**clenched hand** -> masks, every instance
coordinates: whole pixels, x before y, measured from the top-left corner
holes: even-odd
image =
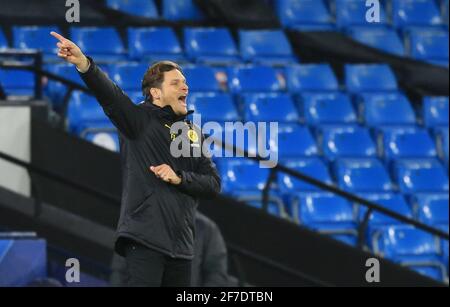
[[[151,166],[150,169],[156,176],[164,181],[172,184],[177,185],[181,183],[181,178],[174,172],[170,166],[166,164],[161,164],[163,165],[155,166]]]

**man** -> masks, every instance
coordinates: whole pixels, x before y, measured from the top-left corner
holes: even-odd
[[[115,248],[119,254],[125,256],[130,286],[189,286],[191,278],[191,267],[194,251],[194,218],[199,196],[212,197],[219,193],[221,182],[214,165],[211,160],[203,156],[175,158],[171,153],[170,146],[175,137],[189,138],[188,144],[199,146],[198,129],[192,126],[185,118],[188,114],[186,102],[188,87],[180,67],[175,63],[167,61],[159,62],[151,66],[144,75],[142,83],[143,94],[146,98],[143,103],[136,105],[101,70],[90,57],[85,56],[77,45],[55,32],[50,32],[58,41],[58,56],[75,65],[85,83],[94,94],[107,115],[119,131],[121,159],[123,176],[122,203]],[[184,120],[189,127],[189,131],[175,136],[169,129],[173,124]]]
[[[195,217],[195,255],[192,262],[192,278],[191,286],[198,287],[223,287],[238,286],[238,280],[228,274],[228,262],[227,251],[225,243],[219,228],[213,221],[204,215],[197,211]],[[110,280],[111,286],[126,286],[127,276],[126,262],[124,258],[114,253],[111,264],[111,273]]]

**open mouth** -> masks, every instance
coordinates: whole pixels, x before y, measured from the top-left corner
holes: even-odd
[[[178,100],[183,106],[187,106],[186,100],[187,96],[185,95],[181,95],[183,96],[180,96]]]

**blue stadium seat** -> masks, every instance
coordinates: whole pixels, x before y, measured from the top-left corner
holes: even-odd
[[[444,162],[446,162],[448,168],[449,154],[449,127],[447,126],[448,127],[443,127],[435,129],[434,134],[436,138],[437,142],[438,151],[439,155]]]
[[[5,49],[9,47],[8,44],[7,40],[2,30],[0,28],[0,50],[3,49]]]
[[[231,194],[239,201],[245,202],[246,204],[258,209],[263,209],[262,195],[261,191],[252,191],[248,192],[244,191],[239,191]],[[281,198],[273,191],[269,191],[268,206],[267,210],[269,214],[279,217],[286,217],[286,211],[284,207],[284,204]]]
[[[396,93],[369,93],[360,95],[360,102],[358,105],[359,114],[364,120],[366,125],[373,127],[384,125],[416,125],[416,120],[415,113],[408,99],[404,94]]]
[[[69,125],[69,130],[76,134],[82,134],[86,129],[95,124],[99,124],[103,127],[111,127],[111,122],[106,116],[103,110],[97,101],[95,97],[78,91],[74,91],[69,102],[67,114]]]
[[[374,235],[373,246],[374,252],[401,264],[416,270],[420,268],[427,271],[433,268],[439,270],[441,275],[432,277],[440,277],[442,282],[442,277],[446,275],[445,268],[439,260],[441,251],[439,241],[431,234],[414,228],[410,226],[398,225],[379,229],[378,233]]]
[[[112,80],[122,89],[126,91],[129,90],[141,90],[141,85],[142,79],[144,75],[148,68],[148,64],[132,63],[121,63],[123,64],[111,65],[110,68],[110,75]]]
[[[90,55],[98,62],[111,62],[119,60],[126,60],[125,48],[118,34],[114,28],[110,27],[75,27],[70,29],[70,37],[73,42],[78,45],[83,52]]]
[[[390,192],[393,188],[390,177],[383,164],[377,159],[350,159],[339,159],[334,163],[333,168],[335,176],[338,182],[338,186],[341,188],[351,192]]]
[[[325,157],[326,157],[330,160],[341,157],[375,157],[377,152],[375,143],[372,138],[369,132],[366,128],[355,126],[325,126],[319,128],[318,137],[320,146]]]
[[[240,30],[239,33],[240,52],[243,60],[250,62],[259,64],[280,65],[292,64],[297,62],[296,58],[293,52],[289,41],[282,30]]]
[[[131,59],[147,61],[170,60],[178,62],[183,62],[185,59],[182,49],[175,33],[170,27],[150,27],[148,28],[128,28],[128,43],[129,55]]]
[[[34,87],[35,81],[33,72],[22,70],[8,69],[8,70],[0,68],[0,82],[7,96],[32,96],[34,92]]]
[[[228,29],[226,28],[184,28],[184,44],[186,53],[190,60],[202,63],[221,64],[240,63],[240,57],[239,57],[236,45]]]
[[[88,141],[94,144],[104,148],[111,151],[119,152],[120,148],[118,134],[113,127],[106,130],[104,126],[99,129],[101,131],[95,131],[94,127],[90,126],[91,130],[83,132],[83,138]]]
[[[309,125],[338,124],[354,124],[357,120],[356,114],[351,101],[348,95],[341,93],[305,93],[300,95],[301,107],[305,121]]]
[[[380,92],[385,91],[396,91],[398,87],[396,78],[393,72],[389,66],[384,64],[347,64],[345,67],[345,83],[348,91],[352,93],[367,92],[371,92],[376,91]]]
[[[432,226],[445,225],[449,225],[449,194],[439,193],[437,194],[417,194],[412,197],[412,202],[416,209],[418,214],[418,219],[422,222]]]
[[[443,282],[447,280],[448,273],[446,276],[445,271],[441,264],[436,264],[434,265],[426,265],[422,266],[410,265],[408,266],[410,269],[415,271],[420,274],[433,279]]]
[[[190,92],[218,92],[223,90],[218,74],[212,67],[206,66],[187,66],[183,67],[183,73],[187,81],[188,86]]]
[[[380,194],[364,194],[358,195],[361,197],[377,204],[387,209],[395,212],[401,215],[409,218],[413,218],[413,212],[411,208],[406,201],[402,194],[392,193],[382,193]],[[370,238],[374,231],[379,228],[388,225],[399,224],[404,223],[394,218],[384,214],[378,211],[374,210],[371,214],[369,218],[369,228],[368,233]],[[362,223],[364,217],[368,210],[367,206],[359,205],[359,218]]]
[[[357,237],[357,217],[355,207],[349,202],[343,198],[327,193],[315,192],[317,193],[299,193],[295,194],[297,206],[298,217],[300,224],[309,228],[316,230],[321,233],[329,235],[345,243],[355,246]]]
[[[449,36],[448,31],[440,30],[413,30],[409,32],[408,41],[410,49],[410,56],[416,59],[422,60],[433,61],[448,61],[449,57]]]
[[[244,113],[244,117],[246,121],[261,122],[268,122],[272,121],[281,122],[299,122],[299,116],[293,101],[289,94],[281,93],[252,93],[243,95]]]
[[[435,1],[423,0],[393,0],[392,5],[392,12],[393,24],[397,27],[402,28],[406,26],[436,26],[442,24],[442,19],[439,11],[436,5]]]
[[[318,158],[299,158],[295,159],[291,159],[287,160],[281,162],[282,165],[301,173],[305,174],[323,182],[331,185],[333,183],[326,163]],[[279,173],[278,180],[280,192],[287,193],[299,192],[304,191],[320,191],[320,188],[317,187],[302,180],[296,178],[285,173]]]
[[[301,64],[299,65],[292,65],[287,67],[286,74],[289,92],[298,93],[305,91],[337,91],[339,86],[337,79],[331,68],[328,64]]]
[[[272,142],[270,150],[278,153],[279,158],[301,157],[305,157],[314,156],[318,154],[318,150],[314,139],[308,127],[304,126],[297,125],[291,124],[280,124],[278,127],[278,144],[272,144],[275,142]]]
[[[335,0],[336,9],[336,24],[340,27],[346,27],[354,25],[375,26],[386,25],[387,21],[385,10],[382,4],[380,6],[380,22],[375,22],[369,23],[366,19],[366,13],[370,7],[365,6],[366,1],[362,0]]]
[[[353,27],[348,30],[349,35],[355,40],[359,42],[367,45],[371,47],[379,49],[386,52],[400,56],[405,56],[405,50],[402,42],[396,31],[392,29],[387,28],[383,28],[365,27],[359,26],[357,27]]]
[[[205,19],[205,18],[201,10],[195,5],[194,0],[162,0],[162,15],[163,19],[171,21],[201,21]]]
[[[235,121],[239,120],[239,116],[236,109],[232,96],[226,93],[193,93],[188,96],[188,103],[189,109],[191,109],[202,116],[202,121],[215,121],[219,122],[226,121]]]
[[[289,28],[293,28],[298,25],[328,25],[332,23],[332,19],[331,16],[322,0],[276,0],[275,7],[280,20],[283,26]]]
[[[444,126],[449,126],[449,98],[445,96],[440,97],[424,97],[422,107],[422,114],[425,126],[429,127]]]
[[[444,168],[438,160],[434,159],[406,159],[404,160],[398,160],[394,165],[393,172],[400,189],[404,193],[436,192],[443,192],[448,191],[449,187],[448,182],[448,175]]]
[[[222,188],[225,193],[234,193],[237,191],[260,191],[263,189],[269,174],[269,168],[260,168],[257,162],[245,159],[234,158],[236,159],[221,159],[218,166],[222,181]]]
[[[62,77],[79,84],[82,85],[84,84],[79,74],[72,64],[66,63],[62,64],[49,64],[45,67],[49,72],[54,74],[60,77]],[[67,90],[66,86],[59,82],[49,79],[46,87],[45,88],[45,92],[51,100],[54,107],[59,107],[63,101],[65,95]]]
[[[283,90],[283,85],[279,78],[277,71],[273,67],[267,66],[254,66],[244,66],[232,68],[228,79],[228,85],[232,93],[257,92],[278,92]]]
[[[158,18],[158,13],[157,8],[153,0],[144,0],[146,1],[138,0],[107,0],[106,5],[110,8],[116,10],[121,11],[128,14],[154,19]]]
[[[415,127],[389,127],[387,128],[380,128],[378,131],[378,137],[380,148],[385,159],[389,160],[401,158],[432,158],[437,156],[436,147],[431,137],[427,131],[423,129]]]
[[[56,45],[57,41],[50,34],[51,30],[60,33],[58,27],[54,26],[43,27],[37,26],[16,26],[12,28],[13,36],[13,48],[20,49],[34,49],[42,51],[44,57],[44,61],[48,61],[51,60],[56,61],[58,60],[57,53],[57,47]]]

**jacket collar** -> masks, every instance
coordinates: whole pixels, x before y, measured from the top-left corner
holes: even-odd
[[[185,118],[195,112],[192,110],[188,110],[187,114],[183,115],[178,115],[173,111],[172,107],[168,105],[163,107],[158,106],[147,100],[143,102],[143,106],[149,109],[154,112],[161,118],[163,118],[172,122],[183,121],[187,119]]]

